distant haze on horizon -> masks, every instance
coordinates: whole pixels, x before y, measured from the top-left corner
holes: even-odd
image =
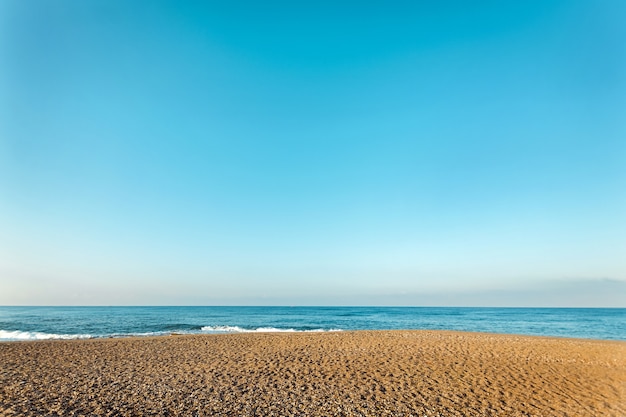
[[[0,2],[0,305],[374,305],[571,306],[626,307],[626,1],[544,1],[282,2],[7,0]]]

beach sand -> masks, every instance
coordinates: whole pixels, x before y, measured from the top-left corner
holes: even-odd
[[[626,342],[552,338],[439,331],[362,331],[356,332],[199,335],[140,338],[0,343],[0,416],[61,415],[266,416],[621,416],[626,416]]]

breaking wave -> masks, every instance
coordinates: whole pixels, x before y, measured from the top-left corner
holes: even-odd
[[[199,329],[194,331],[186,330],[176,330],[141,332],[121,333],[99,334],[61,334],[31,331],[9,330],[0,330],[0,342],[9,341],[50,340],[64,340],[81,339],[104,338],[143,337],[158,336],[162,336],[176,334],[184,335],[214,333],[269,333],[278,332],[282,333],[299,332],[332,332],[341,331],[341,329],[306,329],[300,330],[292,328],[259,327],[253,328],[244,328],[237,326],[204,326]]]
[[[15,341],[38,340],[63,339],[65,340],[72,339],[88,339],[94,336],[87,334],[59,334],[39,332],[34,332],[15,330],[0,330],[0,341]]]
[[[259,333],[272,332],[320,332],[337,331],[341,331],[341,329],[313,329],[299,330],[291,328],[260,327],[247,329],[237,326],[229,326],[220,325],[216,326],[204,326],[200,329],[204,332],[223,333],[250,333],[255,332]]]

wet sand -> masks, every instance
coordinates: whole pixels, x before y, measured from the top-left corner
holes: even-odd
[[[626,342],[620,342],[435,331],[364,331],[360,332],[175,336],[143,338],[0,343],[0,416],[41,415],[286,416],[626,416]]]

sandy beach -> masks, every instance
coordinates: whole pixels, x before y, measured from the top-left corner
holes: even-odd
[[[210,416],[504,416],[626,416],[626,343],[622,342],[436,331],[364,331],[360,332],[240,334],[0,343],[0,416],[40,415]]]

